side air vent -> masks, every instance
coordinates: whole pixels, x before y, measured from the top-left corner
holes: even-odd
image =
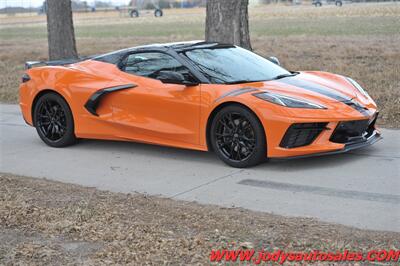
[[[128,85],[123,85],[117,86],[101,89],[92,94],[88,100],[87,101],[85,105],[84,105],[88,112],[95,116],[98,116],[97,112],[97,108],[100,104],[101,100],[108,94],[119,91],[127,89],[129,89],[137,87],[137,85],[133,84],[126,84]]]

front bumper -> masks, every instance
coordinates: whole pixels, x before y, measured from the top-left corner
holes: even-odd
[[[275,135],[275,140],[267,137],[268,149],[268,158],[301,158],[306,157],[340,153],[370,145],[381,139],[380,131],[376,129],[375,124],[378,112],[375,112],[367,117],[355,117],[352,119],[332,119],[331,121],[323,119],[313,120],[296,119],[289,124],[284,121],[280,121],[281,128],[280,133]]]
[[[366,147],[371,145],[382,139],[382,137],[380,133],[376,130],[374,130],[372,134],[367,138],[366,139],[348,143],[344,144],[344,148],[338,150],[326,152],[315,153],[304,155],[292,156],[286,157],[283,159],[293,159],[306,158],[318,156],[329,155],[343,153],[357,149]]]

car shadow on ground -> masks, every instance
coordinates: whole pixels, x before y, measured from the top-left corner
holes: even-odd
[[[344,154],[326,155],[322,155],[314,157],[303,158],[285,159],[272,159],[267,162],[256,167],[257,169],[272,170],[278,170],[285,169],[285,171],[298,171],[315,168],[316,169],[337,167],[338,166],[345,167],[345,165],[350,164],[363,159],[362,156],[353,156],[353,154],[343,153]]]
[[[86,149],[90,149],[94,151],[108,151],[119,156],[142,155],[154,159],[165,159],[165,158],[177,160],[181,160],[187,162],[196,162],[210,164],[219,164],[220,162],[216,155],[211,152],[205,152],[193,150],[177,148],[165,146],[135,142],[116,141],[100,140],[93,140],[86,139],[82,140],[79,140],[79,143],[73,147]]]
[[[226,165],[212,152],[206,152],[155,145],[135,142],[112,141],[102,140],[80,140],[78,144],[72,147],[78,149],[89,149],[95,151],[108,151],[117,156],[125,156],[138,155],[145,156],[150,158],[159,159],[167,158],[184,162],[224,166],[231,168]],[[314,168],[327,168],[341,166],[353,163],[356,161],[361,160],[367,155],[361,155],[351,152],[352,153],[347,153],[295,159],[272,159],[252,168],[254,170],[276,170],[295,171]]]

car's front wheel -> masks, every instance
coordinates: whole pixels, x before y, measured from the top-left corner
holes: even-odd
[[[74,133],[74,123],[72,113],[66,101],[62,97],[55,93],[46,93],[38,99],[35,105],[33,114],[34,124],[40,138],[48,145],[54,147],[63,147],[74,144],[77,141]]]
[[[214,118],[210,130],[211,144],[213,149],[219,158],[227,164],[234,167],[243,168],[256,165],[265,160],[266,156],[266,139],[263,127],[257,117],[248,109],[239,105],[232,105],[224,108],[219,111]]]

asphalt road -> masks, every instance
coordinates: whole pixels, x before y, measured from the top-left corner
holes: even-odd
[[[35,129],[24,124],[17,105],[0,105],[1,144],[0,163],[0,171],[10,173],[39,177],[119,192],[139,192],[179,199],[229,207],[240,207],[283,215],[315,217],[321,220],[370,229],[396,231],[400,231],[400,130],[382,130],[384,139],[370,147],[344,154],[314,158],[283,161],[274,161],[249,169],[240,170],[226,166],[211,153],[124,142],[83,140],[78,145],[61,149],[49,148],[38,138]]]

